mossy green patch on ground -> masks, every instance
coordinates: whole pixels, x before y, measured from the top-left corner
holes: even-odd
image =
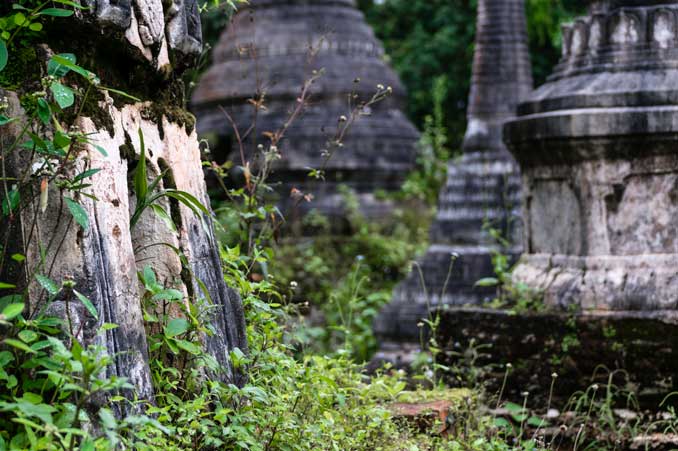
[[[402,391],[397,397],[397,402],[410,403],[424,403],[436,401],[448,401],[455,404],[462,403],[474,402],[477,395],[474,391],[468,388],[439,388],[432,390],[426,390],[420,389],[413,391]]]

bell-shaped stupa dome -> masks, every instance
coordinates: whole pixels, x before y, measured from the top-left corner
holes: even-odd
[[[255,124],[245,143],[246,158],[250,159],[257,143],[267,144],[266,133],[280,130],[294,108],[304,83],[317,71],[322,75],[312,84],[310,100],[303,112],[290,126],[279,146],[282,158],[275,163],[274,179],[284,207],[293,187],[316,196],[309,206],[331,216],[341,215],[342,209],[337,187],[345,183],[357,193],[364,211],[372,215],[380,215],[381,209],[373,194],[378,190],[397,190],[415,162],[419,133],[403,112],[405,92],[397,76],[385,61],[383,48],[352,0],[255,0],[236,14],[214,50],[212,66],[202,78],[192,97],[192,107],[198,119],[198,130],[216,141],[212,145],[216,161],[230,159],[240,165],[240,149],[231,123],[222,110],[228,112],[242,135]],[[328,162],[324,162],[329,140],[333,138],[341,116],[349,117],[353,106],[372,97],[380,86],[392,89],[392,95],[374,105],[352,125],[340,148],[336,149]],[[309,182],[309,168],[325,168],[325,183]],[[256,113],[251,101],[259,93],[265,93],[265,108]]]

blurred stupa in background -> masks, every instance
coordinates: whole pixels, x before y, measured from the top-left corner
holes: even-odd
[[[255,123],[244,143],[245,160],[251,159],[258,143],[267,144],[266,132],[275,132],[281,128],[294,108],[305,82],[317,71],[323,73],[312,85],[309,105],[290,127],[278,147],[282,158],[275,162],[271,180],[280,196],[280,210],[289,215],[294,201],[290,194],[294,189],[314,195],[313,201],[300,204],[302,213],[313,208],[332,218],[342,218],[343,211],[339,185],[345,184],[357,193],[364,214],[373,218],[381,216],[387,206],[375,198],[375,192],[398,190],[410,170],[414,167],[419,133],[403,112],[405,92],[397,76],[385,62],[383,49],[352,0],[319,0],[311,2],[302,0],[253,0],[238,12],[214,49],[212,65],[200,81],[192,98],[192,108],[196,115],[198,131],[210,140],[213,160],[219,163],[229,160],[242,165],[239,143],[231,123],[221,108],[228,112],[242,136]],[[350,117],[350,93],[358,94],[351,102],[370,100],[379,87],[392,89],[392,95],[371,107],[368,115],[360,117],[352,126],[346,137],[325,166],[326,182],[308,178],[309,168],[323,168],[328,141],[334,137],[341,117]],[[255,115],[252,99],[265,92],[265,108]]]
[[[496,290],[492,287],[479,287],[474,284],[481,278],[493,276],[492,252],[500,247],[489,231],[489,227],[499,231],[510,245],[501,251],[514,259],[521,253],[520,180],[518,168],[502,141],[502,125],[515,116],[518,103],[530,94],[532,87],[531,70],[528,49],[524,0],[480,0],[478,4],[476,43],[468,115],[468,124],[463,146],[463,155],[460,161],[449,161],[448,180],[440,195],[439,210],[431,231],[431,246],[407,279],[396,288],[391,303],[385,307],[375,321],[375,331],[381,342],[381,351],[377,358],[396,361],[407,356],[420,345],[420,328],[416,325],[424,318],[428,318],[430,308],[446,305],[480,304],[492,298]]]

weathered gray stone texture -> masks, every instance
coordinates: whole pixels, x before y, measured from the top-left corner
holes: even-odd
[[[91,168],[102,169],[86,181],[92,185],[83,192],[96,197],[96,201],[81,195],[77,200],[87,212],[90,226],[85,230],[75,223],[64,203],[64,196],[77,196],[69,192],[63,193],[51,183],[45,211],[37,204],[41,176],[30,171],[38,159],[27,152],[13,152],[7,159],[9,173],[29,183],[23,199],[34,199],[26,209],[0,226],[2,242],[11,244],[6,251],[27,255],[26,264],[8,263],[3,269],[2,279],[30,289],[32,303],[25,314],[31,315],[44,310],[46,295],[34,279],[35,272],[57,281],[74,280],[76,289],[91,299],[99,315],[98,321],[64,289],[59,294],[48,310],[66,317],[68,312],[74,325],[73,330],[85,345],[98,343],[117,360],[108,370],[110,374],[129,378],[141,399],[152,399],[153,391],[148,363],[148,346],[143,321],[142,288],[136,274],[148,264],[156,271],[160,284],[181,290],[188,299],[204,299],[205,321],[215,332],[204,338],[206,347],[223,368],[218,377],[229,382],[241,383],[243,375],[232,372],[229,353],[235,346],[247,352],[243,309],[240,297],[225,284],[211,216],[200,217],[181,203],[164,200],[159,203],[176,220],[178,232],[174,233],[148,209],[134,228],[129,226],[136,202],[132,185],[133,163],[138,160],[141,148],[138,131],[142,131],[145,140],[149,179],[168,171],[157,189],[173,188],[190,193],[209,208],[196,132],[156,114],[148,114],[151,101],[116,106],[107,94],[99,106],[112,125],[104,128],[89,117],[81,117],[75,125],[108,154],[103,154],[91,144],[76,146],[78,172]],[[129,53],[147,59],[149,73],[159,68],[159,57],[168,38],[175,58],[190,56],[201,49],[185,42],[200,43],[200,25],[195,0],[186,0],[173,3],[171,16],[165,18],[161,1],[103,0],[89,3],[97,16],[82,15],[76,21],[96,21],[104,34],[112,28],[126,31],[120,45],[136,47],[142,51]],[[10,107],[7,114],[21,119],[3,128],[0,140],[4,149],[19,135],[25,120],[15,93],[8,92]],[[97,333],[102,323],[116,323],[119,328]],[[184,263],[169,245],[178,250],[185,259]],[[45,252],[45,260],[41,265],[41,252]],[[141,41],[128,38],[133,35]]]
[[[95,22],[100,29],[102,36],[111,31],[123,31],[126,41],[125,45],[129,45],[136,49],[147,61],[152,63],[159,70],[171,64],[170,57],[172,53],[174,65],[186,57],[196,57],[202,50],[202,36],[199,11],[197,0],[171,0],[163,2],[163,0],[81,0],[82,4],[89,6],[89,10],[78,13],[79,18],[86,22]]]
[[[678,38],[677,34],[678,2],[609,1],[592,4],[589,15],[578,19],[564,28],[563,58],[548,82],[533,93],[519,109],[520,116],[505,128],[505,137],[523,172],[525,252],[514,278],[544,292],[547,303],[563,307],[573,304],[589,309],[616,310],[648,310],[673,309],[678,306],[678,230],[675,225],[678,217],[678,160],[674,152],[678,135]]]
[[[478,3],[476,42],[468,115],[468,125],[463,146],[463,157],[449,161],[447,182],[440,195],[438,212],[430,233],[432,245],[408,278],[396,287],[392,301],[381,313],[375,323],[375,332],[385,340],[418,342],[420,332],[416,323],[429,316],[429,309],[444,305],[480,304],[495,296],[495,289],[475,287],[475,283],[481,278],[493,276],[492,251],[500,248],[485,227],[498,228],[511,244],[502,251],[515,258],[521,252],[520,181],[517,165],[502,142],[502,128],[505,122],[514,116],[518,103],[527,97],[532,88],[531,70],[528,51],[524,2],[520,0],[483,0]]]

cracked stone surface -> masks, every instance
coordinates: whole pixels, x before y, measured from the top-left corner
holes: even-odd
[[[675,225],[678,218],[678,159],[675,154],[675,143],[678,136],[678,1],[624,1],[593,1],[587,16],[579,18],[563,28],[563,56],[547,83],[533,92],[519,108],[519,117],[505,127],[505,140],[521,167],[523,176],[525,251],[514,278],[544,292],[547,304],[565,307],[571,304],[594,310],[667,310],[678,308],[678,230]]]
[[[125,41],[122,45],[129,46],[139,55],[158,70],[165,70],[170,64],[169,52],[173,53],[175,64],[184,65],[185,61],[199,56],[202,50],[202,36],[199,11],[197,0],[173,0],[164,6],[163,0],[82,0],[89,9],[85,11],[77,11],[77,20],[100,27],[101,36],[111,37],[108,30],[122,31]]]
[[[139,129],[144,135],[149,178],[165,173],[158,189],[170,188],[189,193],[209,208],[198,139],[188,113],[176,105],[182,93],[173,91],[174,96],[159,96],[176,87],[186,60],[175,67],[168,67],[170,53],[174,52],[173,59],[189,57],[200,51],[200,22],[195,0],[175,1],[171,18],[160,0],[89,0],[90,11],[78,13],[71,23],[75,27],[96,24],[100,35],[73,34],[91,39],[93,70],[109,63],[107,51],[116,46],[116,64],[123,68],[135,66],[135,80],[145,84],[141,90],[149,100],[118,104],[105,92],[101,93],[96,114],[79,116],[75,124],[94,144],[73,145],[73,156],[77,155],[77,173],[91,168],[101,170],[87,179],[86,196],[60,190],[51,183],[47,202],[44,210],[34,198],[15,218],[0,220],[0,241],[12,244],[4,251],[27,256],[25,262],[13,261],[2,266],[1,280],[15,283],[19,290],[28,289],[31,294],[27,315],[32,315],[41,310],[46,299],[32,272],[37,271],[57,282],[72,278],[78,290],[90,299],[98,313],[98,318],[69,300],[67,291],[61,290],[49,307],[51,312],[63,316],[70,312],[77,326],[73,331],[84,345],[99,344],[116,362],[106,369],[112,375],[130,378],[139,398],[153,400],[142,300],[143,289],[136,274],[148,264],[156,272],[158,281],[167,288],[175,288],[184,295],[182,302],[200,302],[200,311],[208,311],[203,321],[214,332],[203,337],[205,347],[218,363],[214,376],[231,383],[242,384],[244,375],[233,370],[229,353],[236,347],[247,353],[246,332],[241,298],[225,282],[211,214],[198,215],[181,203],[161,200],[156,205],[173,218],[178,232],[171,232],[165,223],[148,209],[133,228],[129,223],[137,202],[131,181],[140,154]],[[38,153],[14,151],[6,155],[7,172],[14,177],[26,177],[27,189],[39,193],[42,176],[25,171],[35,165]],[[9,115],[18,119],[4,128],[0,136],[0,147],[6,148],[21,135],[25,118],[15,92],[2,92],[10,101]],[[90,226],[81,229],[64,205],[64,196],[73,196],[87,214]],[[41,44],[39,53],[42,65],[53,51]],[[100,332],[102,323],[116,323],[118,328]],[[104,70],[102,84],[114,76]],[[80,48],[83,43],[73,42],[73,47]],[[39,132],[49,134],[53,131],[47,128]],[[10,292],[0,289],[0,297]],[[144,58],[149,64],[137,64]]]

